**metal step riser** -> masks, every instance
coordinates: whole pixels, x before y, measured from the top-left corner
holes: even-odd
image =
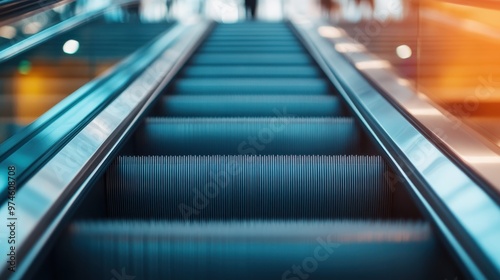
[[[172,157],[120,157],[107,172],[107,204],[110,217],[115,218],[140,219],[199,220],[251,220],[285,219],[289,220],[316,219],[344,219],[348,218],[381,219],[390,217],[392,201],[392,191],[384,175],[388,171],[382,159],[374,156],[189,156]]]
[[[290,78],[294,77],[299,78],[321,78],[319,71],[315,68],[311,66],[285,66],[281,67],[273,66],[269,67],[255,66],[199,66],[192,66],[186,68],[182,73],[182,78],[202,78],[206,77],[223,78]]]
[[[352,118],[301,118],[277,117],[275,118],[150,118],[140,127],[136,137],[136,152],[142,155],[236,155],[240,154],[277,155],[336,155],[357,154],[360,146],[360,134]],[[283,115],[289,112],[280,108],[274,113]]]
[[[312,63],[310,57],[304,54],[291,53],[291,54],[284,53],[276,54],[265,53],[259,54],[240,54],[234,53],[232,54],[200,54],[193,57],[190,61],[191,65],[239,65],[245,64],[248,65],[303,65]]]
[[[185,95],[175,96],[164,97],[158,112],[159,116],[184,117],[276,117],[276,108],[285,108],[288,114],[301,117],[325,117],[344,116],[345,113],[339,98],[335,96],[233,96],[193,96]]]
[[[168,92],[181,95],[183,94],[190,95],[237,95],[241,94],[246,95],[327,95],[330,93],[330,86],[324,79],[300,78],[289,78],[285,79],[271,78],[262,79],[242,78],[230,78],[226,79],[206,78],[194,78],[190,79],[178,79]]]

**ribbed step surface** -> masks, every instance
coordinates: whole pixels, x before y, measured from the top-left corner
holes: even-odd
[[[444,271],[446,263],[441,260],[442,254],[431,234],[429,226],[423,223],[383,222],[245,222],[210,223],[124,222],[113,221],[109,222],[79,222],[70,227],[56,254],[56,260],[60,279],[109,279],[114,276],[131,276],[125,279],[454,279]]]
[[[209,38],[213,37],[228,36],[240,36],[244,35],[250,37],[265,37],[271,40],[276,36],[292,36],[293,34],[292,32],[286,29],[262,29],[230,30],[225,30],[217,28],[213,32]],[[295,38],[292,42],[297,40]]]
[[[234,53],[294,53],[303,51],[303,48],[300,46],[291,45],[289,46],[204,46],[200,48],[198,52],[199,54],[218,53],[229,53],[227,54]]]
[[[287,110],[279,107],[276,111],[276,118],[148,118],[138,131],[136,139],[137,154],[146,155],[223,155],[252,154],[267,155],[271,154],[284,155],[321,155],[356,154],[359,147],[359,133],[353,119],[349,118],[290,118]]]
[[[243,64],[252,65],[306,65],[310,63],[310,58],[304,54],[296,53],[276,53],[268,54],[264,53],[254,54],[248,54],[244,53],[238,54],[231,54],[199,54],[192,58],[191,63],[199,65],[239,65]]]
[[[204,43],[221,42],[233,42],[237,41],[237,42],[270,41],[268,40],[277,41],[287,41],[285,42],[295,41],[295,38],[293,34],[284,34],[279,33],[275,34],[269,34],[269,36],[263,36],[259,34],[253,35],[222,35],[224,34],[210,36]]]
[[[391,191],[385,176],[387,169],[382,159],[375,156],[174,156],[172,157],[121,157],[109,168],[107,175],[107,192],[109,215],[114,218],[143,219],[191,219],[195,220],[272,219],[369,218],[386,218],[390,216]]]
[[[171,95],[163,98],[159,112],[159,116],[190,117],[208,117],[212,116],[219,117],[276,117],[280,110],[285,110],[290,115],[305,117],[320,117],[343,116],[344,112],[339,98],[335,96],[289,96],[285,98],[282,96],[238,96],[234,95],[220,96],[215,95],[207,96],[179,95]]]
[[[231,25],[220,25],[214,30],[213,35],[221,33],[226,34],[250,34],[257,33],[255,34],[268,33],[280,34],[285,33],[293,33],[287,26],[283,25],[281,26],[271,25],[263,26],[265,25],[241,26],[243,25],[238,26],[230,24]]]
[[[183,70],[183,76],[191,78],[193,77],[202,78],[214,77],[215,78],[219,77],[260,78],[289,78],[293,77],[302,78],[315,78],[320,77],[319,71],[315,68],[311,66],[193,66]]]
[[[321,94],[325,95],[329,93],[329,86],[323,79],[305,78],[273,78],[275,79],[265,78],[256,79],[248,78],[213,78],[211,79],[203,78],[191,79],[181,79],[175,82],[174,88],[172,89],[174,94],[191,94],[196,95],[209,94],[213,95],[222,94],[252,94],[256,95],[269,94],[279,94],[283,95],[298,94],[308,94],[312,95],[317,94]]]

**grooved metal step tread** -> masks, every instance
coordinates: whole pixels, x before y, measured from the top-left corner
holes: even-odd
[[[385,177],[387,168],[381,157],[373,156],[164,156],[162,157],[119,157],[108,170],[106,184],[108,212],[111,217],[133,219],[156,219],[225,220],[258,219],[293,219],[376,218],[380,219],[391,217],[392,194],[391,187]]]
[[[199,54],[214,54],[218,53],[220,54],[243,53],[249,54],[260,53],[295,53],[304,52],[303,46],[295,45],[288,46],[203,46],[196,52]]]
[[[147,118],[136,134],[136,152],[141,155],[225,155],[252,154],[267,155],[271,154],[288,155],[323,155],[356,154],[360,147],[360,137],[358,129],[352,118],[300,118],[290,117],[287,109],[279,108],[276,112],[276,117],[270,118]]]
[[[250,46],[254,47],[271,46],[294,46],[298,47],[302,45],[297,41],[274,41],[244,42],[240,42],[236,41],[234,42],[212,42],[203,44],[204,47],[224,47],[231,46],[235,47],[242,46]]]
[[[273,94],[284,95],[291,94],[314,95],[326,95],[330,93],[329,85],[325,80],[312,78],[184,78],[176,81],[170,91],[174,94],[180,94],[203,95],[210,94],[214,95],[221,94],[230,94],[234,95],[243,94],[254,94],[258,95],[267,94]]]
[[[160,116],[187,117],[276,117],[280,111],[286,111],[290,115],[301,117],[323,117],[344,116],[345,113],[340,100],[337,96],[326,95],[322,96],[302,96],[298,95],[286,96],[274,96],[270,95],[264,96],[240,95],[204,95],[200,96],[184,95],[172,95],[163,97],[158,113]]]
[[[191,59],[190,64],[205,65],[207,64],[212,65],[239,65],[243,64],[254,65],[303,65],[312,63],[310,57],[302,53],[272,53],[250,54],[243,54],[233,53],[225,54],[216,53],[212,54],[200,54],[196,55]]]
[[[298,40],[292,35],[282,34],[277,34],[273,36],[251,35],[244,34],[240,35],[213,35],[208,38],[204,43],[213,42],[225,42],[244,41],[242,42],[249,41],[263,41],[263,40],[276,42],[277,41],[294,41]]]
[[[185,68],[182,72],[182,77],[187,78],[201,78],[205,77],[222,78],[291,78],[320,78],[320,72],[313,66],[247,66],[235,65],[233,66],[190,66]]]

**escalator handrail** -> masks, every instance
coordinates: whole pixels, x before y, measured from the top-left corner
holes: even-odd
[[[82,89],[85,93],[92,94],[93,98],[86,98],[87,102],[83,102],[86,108],[93,108],[90,113],[80,113],[76,121],[70,120],[72,112],[64,112],[40,132],[45,134],[50,127],[58,129],[59,123],[69,122],[70,130],[57,142],[47,158],[36,159],[36,167],[16,194],[16,204],[21,205],[19,217],[23,217],[23,226],[17,234],[16,247],[19,264],[15,273],[9,275],[7,268],[8,262],[4,261],[0,273],[1,280],[8,276],[19,279],[36,270],[32,265],[46,253],[44,249],[51,242],[55,241],[54,232],[61,230],[63,223],[73,211],[94,182],[112,160],[114,155],[160,94],[164,86],[170,81],[208,32],[213,24],[204,21],[177,24],[153,43],[135,52],[108,74],[109,78],[104,81],[87,85]],[[95,102],[99,95],[108,95],[106,102]],[[2,204],[0,211],[7,211],[7,203]],[[73,102],[73,106],[78,106],[81,102]],[[80,109],[65,108],[76,112]],[[6,168],[6,160],[0,164]],[[31,149],[37,148],[31,144]],[[47,139],[42,137],[39,141]]]
[[[298,16],[292,23],[294,28],[320,66],[350,106],[354,114],[364,125],[369,134],[380,146],[393,168],[398,174],[387,174],[386,179],[396,183],[403,182],[410,190],[418,205],[438,229],[440,233],[468,276],[474,279],[496,279],[500,277],[500,250],[498,250],[498,236],[500,236],[500,209],[494,198],[492,197],[424,134],[391,103],[349,62],[339,53],[335,51],[330,41],[318,34],[318,29],[322,24],[307,22]]]

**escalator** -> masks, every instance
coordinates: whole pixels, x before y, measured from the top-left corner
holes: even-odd
[[[51,279],[380,279],[461,279],[462,275],[432,225],[419,211],[404,187],[387,178],[393,172],[349,107],[304,47],[294,31],[285,23],[245,22],[217,25],[169,85],[102,177],[94,186],[36,275]]]

